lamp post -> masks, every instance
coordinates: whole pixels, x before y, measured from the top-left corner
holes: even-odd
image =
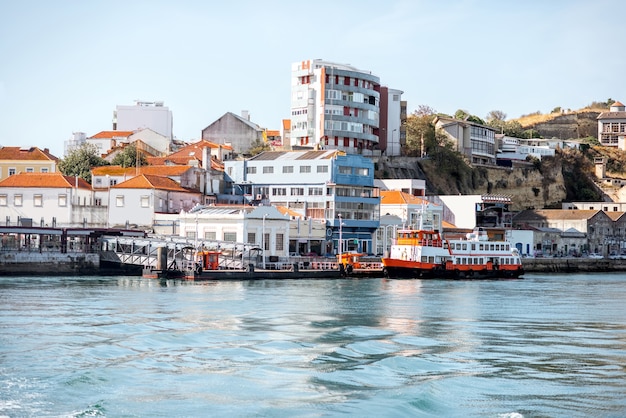
[[[267,213],[263,215],[262,230],[262,238],[263,258],[263,267],[265,270],[266,264],[266,254],[265,235],[265,221],[267,214]]]
[[[343,224],[342,219],[342,215],[340,214],[338,214],[339,222],[339,238],[338,249],[338,253],[341,257],[342,251],[342,226]]]
[[[108,193],[107,191],[107,199],[106,218],[106,224],[107,230],[109,227],[110,207],[110,176],[108,173],[106,176]]]

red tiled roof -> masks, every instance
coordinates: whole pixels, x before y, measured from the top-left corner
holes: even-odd
[[[47,149],[42,150],[37,147],[23,148],[10,146],[0,147],[0,160],[12,160],[49,161],[58,161],[58,158],[50,154],[49,150]]]
[[[91,185],[81,178],[70,176],[66,176],[60,173],[17,173],[19,174],[12,175],[0,182],[0,187],[18,187],[41,188],[73,188],[77,186],[82,189],[92,189]]]
[[[134,167],[108,166],[93,167],[91,170],[92,175],[101,176],[105,175],[118,176],[134,176],[137,174],[147,174],[165,176],[176,176],[181,175],[192,168],[192,166],[184,165],[157,165],[143,166],[138,168]]]
[[[133,178],[118,184],[112,187],[114,189],[155,189],[186,192],[190,191],[182,187],[175,181],[167,177],[152,175],[141,174]]]
[[[405,192],[393,190],[389,190],[385,191],[380,191],[381,204],[423,204],[427,205],[431,203],[424,199],[417,197]]]
[[[133,131],[102,131],[88,138],[93,139],[109,139],[117,137],[122,137],[126,138],[134,133]]]

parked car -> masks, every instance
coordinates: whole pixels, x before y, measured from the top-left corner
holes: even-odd
[[[605,258],[600,254],[596,253],[590,253],[588,256],[588,258],[597,259],[601,259]]]

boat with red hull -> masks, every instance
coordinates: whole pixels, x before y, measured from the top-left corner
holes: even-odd
[[[438,231],[402,229],[397,232],[397,236],[388,257],[382,257],[383,273],[387,278],[475,279],[489,279],[518,278],[522,276],[524,272],[519,253],[508,241],[489,241],[486,233],[482,228],[478,228],[464,238],[454,239],[443,239]]]

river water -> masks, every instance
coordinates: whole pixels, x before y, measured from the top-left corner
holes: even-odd
[[[626,416],[626,274],[530,274],[520,281],[439,281],[366,279],[233,281],[215,282],[162,281],[135,277],[22,277],[0,279],[0,417],[187,417],[214,416],[319,417],[323,416],[458,417],[548,417]]]

